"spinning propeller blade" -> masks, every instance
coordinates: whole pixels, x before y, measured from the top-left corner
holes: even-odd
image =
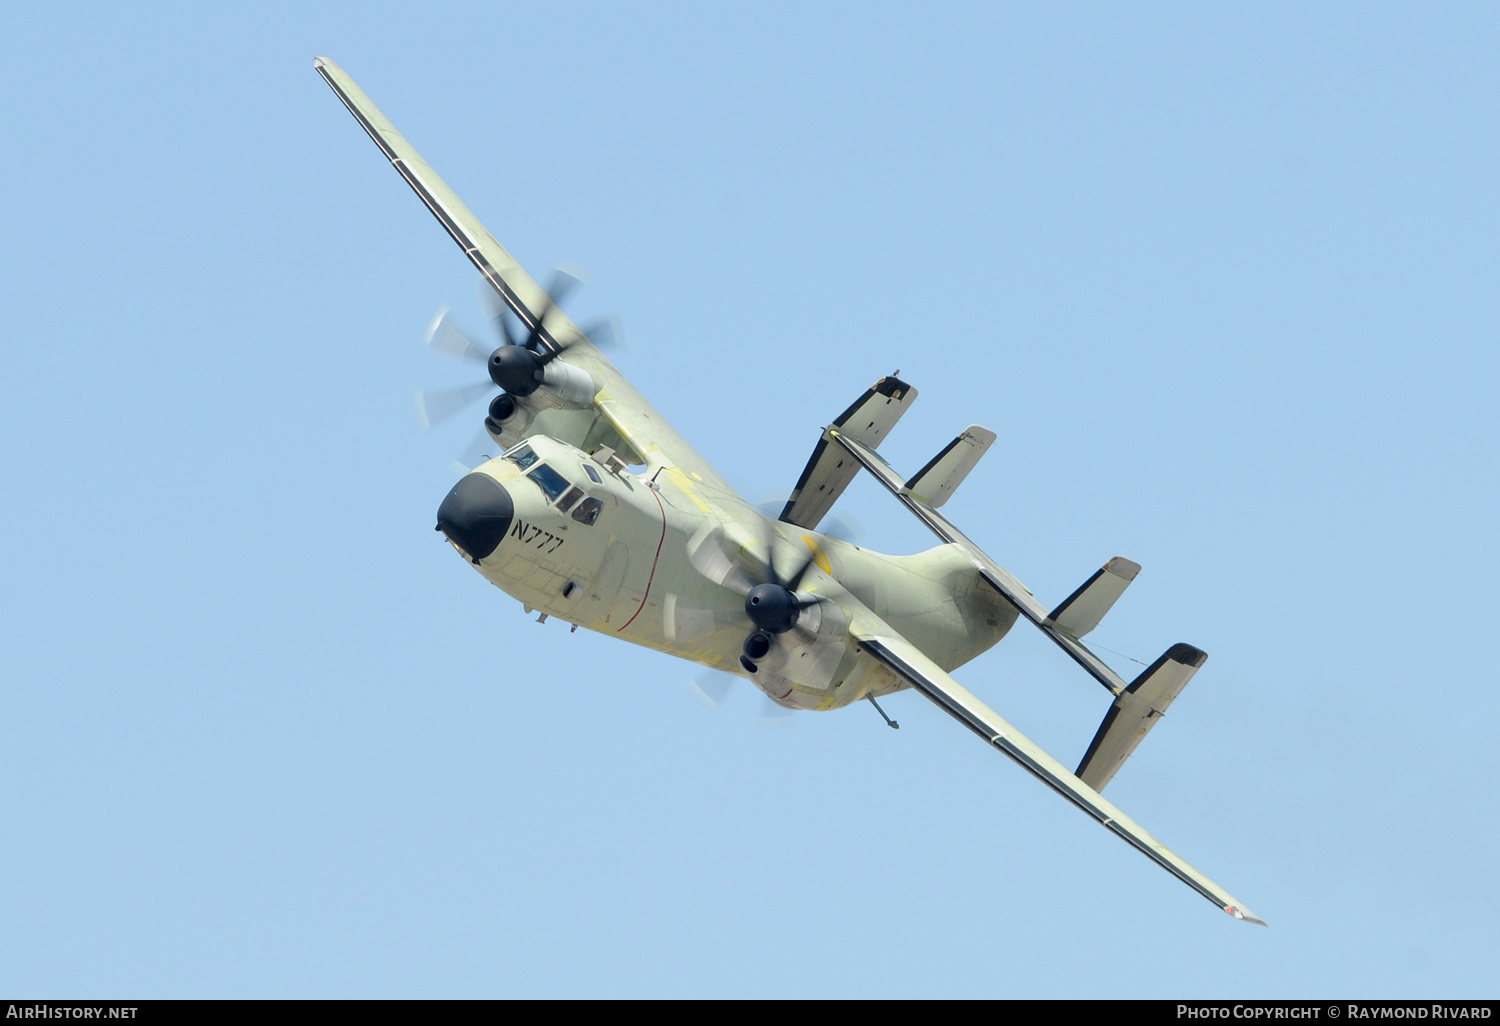
[[[536,331],[518,333],[512,330],[511,321],[516,315],[485,279],[479,279],[480,302],[502,340],[502,345],[520,345],[535,352],[540,348],[539,335]],[[552,309],[560,306],[566,297],[587,280],[587,276],[582,270],[570,265],[558,265],[546,291],[547,301],[536,321],[540,326]],[[579,329],[595,347],[601,349],[620,348],[623,333],[617,318],[605,317],[593,321]],[[539,353],[547,363],[558,354]]]
[[[758,719],[758,726],[765,728],[784,728],[794,725],[794,711],[778,704],[768,696],[764,696],[761,705],[761,709]]]
[[[425,430],[444,423],[501,387],[515,396],[527,396],[540,385],[542,368],[564,350],[551,351],[542,346],[539,331],[519,332],[512,329],[512,313],[487,282],[481,279],[481,302],[501,340],[497,349],[482,345],[460,327],[447,307],[440,308],[424,335],[424,346],[431,352],[446,359],[484,365],[489,372],[489,380],[449,388],[418,390],[414,397],[418,419]],[[540,327],[547,314],[586,279],[581,271],[559,266],[549,283],[547,297],[537,323]],[[453,465],[463,472],[480,462],[493,447],[493,441],[483,428]],[[620,333],[613,318],[605,318],[591,324],[586,334],[596,346],[607,346],[615,342]],[[502,367],[491,366],[503,352],[506,356],[498,360]]]
[[[687,681],[687,687],[697,700],[709,709],[714,709],[721,705],[731,692],[736,679],[733,675],[714,670],[706,670]]]
[[[731,674],[715,670],[704,670],[685,683],[689,692],[706,710],[717,710],[733,692],[735,684],[739,678]],[[769,697],[762,694],[757,714],[757,726],[761,728],[785,728],[794,724],[794,711],[778,704]]]
[[[423,427],[429,429],[449,419],[494,390],[495,386],[489,381],[439,390],[420,390],[415,393],[415,401],[418,417]]]
[[[845,515],[834,515],[830,514],[823,517],[815,529],[818,533],[851,544],[860,544],[860,540],[865,534],[863,527],[855,518]],[[756,504],[756,508],[773,520],[778,519],[781,512],[788,504],[790,493],[766,493]]]
[[[423,342],[430,351],[449,359],[464,360],[483,364],[487,361],[490,351],[469,338],[455,323],[447,307],[442,307],[428,329]]]
[[[747,595],[755,584],[745,576],[744,569],[723,550],[723,533],[717,529],[691,542],[688,552],[689,561],[702,576],[742,596]]]
[[[748,574],[740,562],[723,550],[721,530],[716,529],[691,542],[688,553],[690,563],[706,578],[745,598],[744,611],[753,628],[744,643],[739,665],[754,675],[777,648],[784,645],[783,636],[796,628],[802,611],[830,600],[814,594],[798,594],[798,590],[817,559],[817,553],[811,549],[789,577],[782,578],[777,563],[777,543],[779,536],[773,523],[762,519],[765,553],[763,557],[746,549],[744,554],[759,564]],[[761,583],[751,583],[757,575]]]

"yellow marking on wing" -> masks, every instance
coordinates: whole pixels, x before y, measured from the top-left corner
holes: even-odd
[[[807,535],[802,535],[803,540],[809,547],[813,554],[815,563],[821,570],[832,577],[832,570],[831,565],[825,553],[816,539]]]
[[[712,515],[713,511],[709,505],[698,495],[696,490],[690,482],[686,480],[686,475],[678,467],[668,467],[666,472],[675,476],[679,489],[705,514]],[[692,476],[697,477],[694,473]]]

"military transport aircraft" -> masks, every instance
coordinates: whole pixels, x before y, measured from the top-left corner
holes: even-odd
[[[997,436],[971,425],[910,479],[896,472],[876,450],[918,394],[895,375],[880,379],[824,430],[784,509],[774,521],[738,495],[631,385],[557,305],[559,286],[545,292],[513,259],[337,63],[318,57],[315,68],[473,263],[524,330],[491,352],[460,337],[458,346],[486,364],[491,381],[502,390],[490,403],[483,426],[503,452],[461,478],[437,508],[437,528],[476,571],[533,612],[739,675],[789,710],[831,710],[912,688],[1168,872],[1237,919],[1264,924],[1241,903],[1167,848],[1099,794],[1207,658],[1186,643],[1173,646],[1130,683],[1124,680],[1082,642],[1140,571],[1136,563],[1116,556],[1052,610],[946,519],[940,510]],[[1111,693],[1113,702],[1075,772],[1070,772],[960,685],[949,673],[999,642],[1019,618],[1040,629]],[[880,554],[817,531],[832,504],[863,469],[943,540],[936,548],[907,557]]]

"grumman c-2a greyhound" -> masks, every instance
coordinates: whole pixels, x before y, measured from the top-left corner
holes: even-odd
[[[1207,658],[1204,651],[1177,643],[1130,683],[1082,643],[1140,570],[1136,563],[1116,556],[1052,610],[950,523],[939,511],[997,436],[971,425],[909,480],[893,470],[876,449],[916,397],[916,390],[894,376],[882,378],[825,429],[782,512],[774,521],[738,495],[631,385],[557,305],[559,286],[545,292],[493,237],[337,63],[318,57],[315,68],[474,264],[525,334],[489,352],[438,322],[445,344],[486,363],[491,381],[502,390],[489,405],[484,427],[504,453],[463,476],[439,505],[436,527],[477,571],[533,612],[745,677],[781,707],[829,711],[912,688],[1179,880],[1237,919],[1264,924],[1240,902],[1168,849],[1099,794]],[[1041,630],[1111,693],[1112,704],[1075,772],[1070,772],[948,675],[999,641],[1022,618]],[[880,554],[817,531],[834,502],[863,469],[943,540],[939,547],[907,557]]]

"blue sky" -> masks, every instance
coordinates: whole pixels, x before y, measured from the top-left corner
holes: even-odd
[[[1487,558],[1495,528],[1498,14],[1493,5],[793,6],[356,6],[16,10],[0,40],[6,240],[0,268],[0,420],[8,485],[0,490],[0,992],[68,996],[1493,996],[1500,951],[1493,632],[1497,606]],[[1210,661],[1110,788],[1108,797],[1271,922],[1267,931],[1232,922],[911,694],[891,699],[899,733],[862,707],[764,729],[748,689],[707,712],[689,695],[690,665],[530,618],[454,556],[431,527],[473,423],[420,431],[410,393],[460,379],[419,345],[439,305],[481,327],[475,273],[311,68],[318,53],[337,59],[533,274],[567,259],[592,272],[572,311],[620,316],[629,342],[616,364],[750,498],[789,489],[823,425],[880,375],[899,369],[922,395],[882,451],[908,471],[973,421],[1001,436],[946,512],[1050,605],[1117,553],[1145,570],[1093,637],[1124,674],[1179,640],[1207,649]],[[1046,640],[1020,629],[957,676],[1066,764],[1088,745],[1108,697]],[[915,552],[933,540],[864,481],[839,503],[872,546]]]

